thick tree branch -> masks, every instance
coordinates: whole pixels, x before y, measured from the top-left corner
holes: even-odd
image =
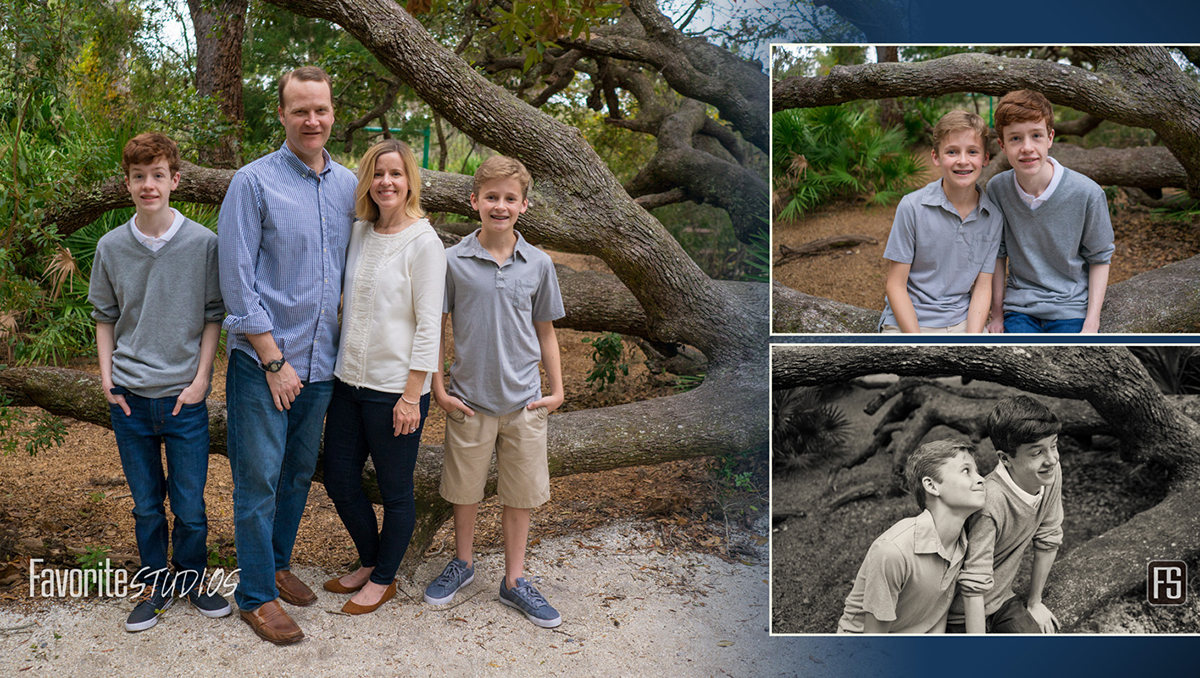
[[[862,98],[873,99],[896,96],[931,96],[964,91],[1001,95],[1015,89],[1028,88],[1039,90],[1050,100],[1110,121],[1154,130],[1188,173],[1187,189],[1195,197],[1200,197],[1200,87],[1182,72],[1164,47],[1077,47],[1081,56],[1096,65],[1095,71],[1036,59],[1014,59],[982,54],[959,54],[917,63],[868,64],[833,68],[827,76],[786,78],[774,84],[774,110],[831,105]]]
[[[753,322],[739,310],[729,313],[735,302],[698,269],[663,227],[628,196],[580,133],[516,99],[496,85],[487,81],[463,60],[436,42],[417,22],[390,0],[361,0],[351,5],[337,0],[271,0],[274,4],[302,15],[323,18],[340,24],[386,67],[409,85],[424,101],[458,129],[498,151],[520,158],[530,169],[540,192],[548,198],[543,205],[555,217],[529,225],[522,231],[534,241],[554,249],[599,255],[637,296],[657,334],[680,337],[719,363],[723,358],[738,363],[759,349]]]
[[[1054,397],[1087,400],[1112,427],[1128,453],[1135,458],[1153,460],[1175,470],[1183,480],[1200,478],[1200,425],[1169,404],[1141,364],[1124,346],[1097,346],[1046,347],[1036,346],[870,346],[838,347],[796,346],[776,347],[772,357],[772,382],[774,389],[839,382],[870,374],[889,373],[904,376],[936,376],[949,374],[988,381]]]

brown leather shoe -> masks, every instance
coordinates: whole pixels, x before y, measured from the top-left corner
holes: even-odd
[[[312,605],[317,599],[317,595],[297,577],[288,570],[281,570],[276,572],[275,579],[280,598],[292,605],[301,606]]]
[[[396,592],[396,585],[393,581],[385,590],[379,601],[372,605],[361,605],[357,604],[352,601],[347,601],[343,607],[341,612],[353,615],[357,615],[370,613],[378,609],[381,605],[394,597]]]
[[[300,628],[283,609],[278,600],[273,600],[251,611],[239,610],[242,619],[247,622],[260,638],[278,645],[285,645],[297,642],[304,638],[304,634]]]
[[[356,587],[348,587],[340,583],[340,577],[329,580],[323,584],[323,588],[327,591],[338,594],[347,594],[354,593],[360,590],[365,583]]]

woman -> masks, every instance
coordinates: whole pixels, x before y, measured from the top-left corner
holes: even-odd
[[[359,164],[355,223],[351,234],[343,292],[343,317],[333,396],[326,419],[324,473],[326,490],[358,551],[362,566],[356,571],[325,583],[324,588],[334,593],[356,593],[343,607],[343,613],[369,614],[395,595],[394,577],[411,538],[415,520],[413,475],[423,423],[429,409],[431,373],[437,365],[446,264],[443,246],[419,206],[419,173],[412,151],[402,142],[387,139],[368,150]],[[372,458],[384,509],[382,529],[378,529],[373,508],[360,486],[367,455]]]

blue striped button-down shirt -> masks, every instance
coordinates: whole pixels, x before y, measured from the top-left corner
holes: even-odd
[[[228,350],[242,350],[257,360],[257,355],[244,335],[271,332],[276,343],[303,382],[332,380],[339,333],[337,317],[345,260],[353,214],[357,181],[354,174],[324,153],[325,167],[319,174],[304,164],[286,145],[240,169],[230,183],[218,220],[220,283],[228,314],[225,320]]]

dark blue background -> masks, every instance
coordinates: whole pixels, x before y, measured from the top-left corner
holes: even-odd
[[[1071,636],[1040,638],[1034,637],[985,637],[870,638],[776,637],[771,643],[793,658],[796,676],[904,676],[982,678],[989,677],[1022,678],[1133,675],[1157,677],[1195,675],[1200,665],[1200,637]],[[978,2],[939,0],[911,0],[928,20],[908,41],[933,44],[1046,43],[1186,44],[1200,42],[1200,0],[1029,0]],[[1103,343],[1183,343],[1183,336],[1101,337]],[[846,337],[799,338],[776,337],[779,342],[811,341],[847,343]]]

